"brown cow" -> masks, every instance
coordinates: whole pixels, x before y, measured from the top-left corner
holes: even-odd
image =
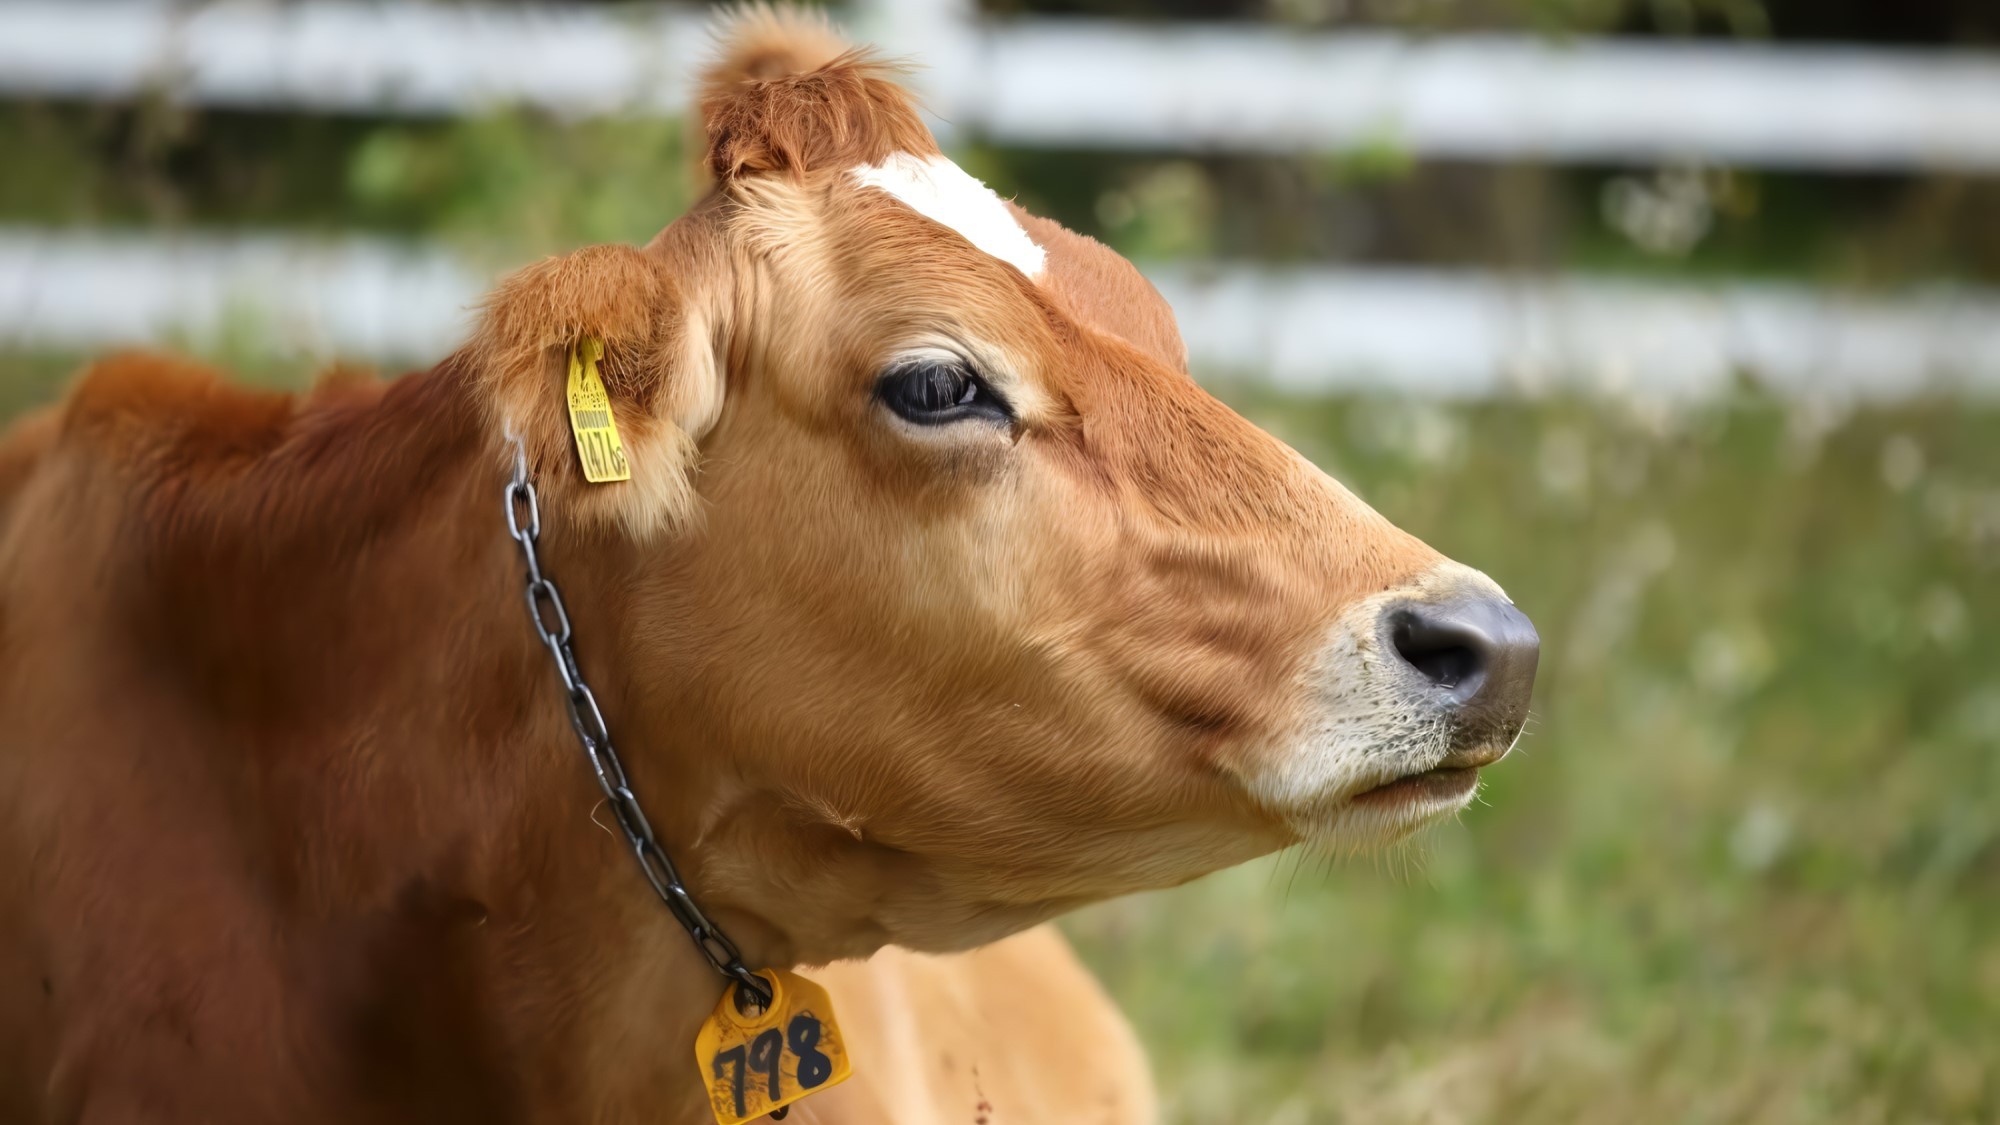
[[[809,20],[761,13],[741,22],[704,90],[710,196],[643,248],[593,247],[525,269],[493,295],[475,339],[436,368],[385,385],[341,377],[300,396],[246,391],[183,361],[121,356],[96,365],[57,411],[21,425],[0,449],[0,1122],[704,1122],[710,1116],[690,1045],[724,987],[634,870],[566,720],[563,691],[527,620],[502,504],[517,435],[541,492],[541,562],[564,590],[580,656],[660,838],[700,902],[757,966],[823,965],[855,1058],[854,1080],[800,1102],[793,1120],[848,1123],[1146,1121],[1152,1094],[1131,1033],[1043,919],[1111,895],[1170,885],[1300,841],[1385,842],[1462,807],[1522,727],[1536,658],[1534,631],[1485,576],[1441,558],[1194,385],[1169,311],[1129,265],[1101,245],[1008,207],[942,157],[890,74]],[[626,483],[585,483],[564,414],[567,355],[583,340],[603,341],[603,372],[632,467]]]

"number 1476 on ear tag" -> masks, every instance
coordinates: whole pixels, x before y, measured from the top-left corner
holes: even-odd
[[[757,974],[772,987],[773,999],[769,1009],[745,1011],[736,1004],[740,990],[732,984],[699,1031],[696,1044],[697,1064],[707,1083],[710,1104],[720,1125],[740,1125],[845,1080],[851,1073],[845,1047],[826,991],[813,981],[784,970],[767,970]]]
[[[598,371],[598,364],[604,353],[603,341],[587,337],[575,344],[570,353],[566,396],[569,415],[580,461],[587,481],[595,484],[630,480],[630,468],[618,430],[609,394]]]

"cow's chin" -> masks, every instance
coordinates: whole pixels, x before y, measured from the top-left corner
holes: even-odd
[[[1497,760],[1506,751],[1464,747],[1447,719],[1423,715],[1391,698],[1370,700],[1362,693],[1348,702],[1365,704],[1344,714],[1330,714],[1287,742],[1252,782],[1253,794],[1268,808],[1280,815],[1301,841],[1342,851],[1359,851],[1392,844],[1433,823],[1456,814],[1476,799],[1480,766]]]
[[[1457,814],[1476,798],[1481,779],[1477,766],[1455,764],[1440,754],[1437,763],[1384,768],[1380,761],[1347,772],[1351,779],[1305,792],[1295,789],[1281,797],[1269,792],[1260,795],[1282,815],[1301,842],[1342,851],[1362,851],[1394,844],[1429,825]]]
[[[1457,814],[1475,799],[1481,782],[1478,767],[1443,765],[1390,780],[1319,809],[1307,821],[1313,842],[1323,842],[1336,848],[1360,850],[1391,845],[1434,823]]]

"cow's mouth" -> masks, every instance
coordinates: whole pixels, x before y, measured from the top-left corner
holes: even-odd
[[[1478,766],[1441,766],[1406,776],[1362,792],[1351,799],[1352,804],[1382,808],[1412,804],[1432,804],[1445,801],[1463,801],[1478,785]]]
[[[1479,769],[1503,759],[1512,750],[1513,738],[1503,739],[1484,739],[1456,750],[1433,768],[1401,777],[1362,792],[1351,799],[1356,804],[1381,808],[1409,805],[1431,805],[1443,802],[1463,804],[1477,786]]]

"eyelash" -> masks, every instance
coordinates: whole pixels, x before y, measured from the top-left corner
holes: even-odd
[[[942,425],[972,419],[1008,426],[1015,420],[1010,406],[981,378],[960,361],[923,358],[903,361],[887,367],[877,382],[876,397],[895,414],[916,425]]]

